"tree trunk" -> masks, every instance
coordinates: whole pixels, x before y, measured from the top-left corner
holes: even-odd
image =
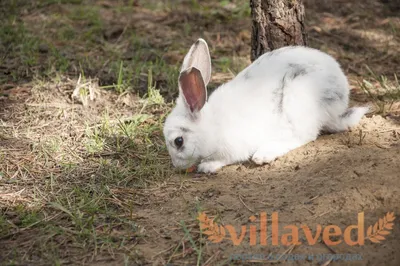
[[[250,4],[253,24],[252,29],[251,60],[253,61],[266,52],[285,46],[292,45],[307,45],[307,37],[304,24],[305,11],[301,0],[250,0]]]

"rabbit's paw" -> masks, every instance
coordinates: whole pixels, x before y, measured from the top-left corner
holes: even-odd
[[[198,172],[209,173],[214,173],[220,169],[225,165],[225,163],[218,161],[205,161],[207,162],[203,162],[197,166],[199,167],[197,168]]]
[[[274,161],[277,157],[281,155],[282,154],[272,151],[258,150],[252,157],[252,161],[258,165],[262,165]]]

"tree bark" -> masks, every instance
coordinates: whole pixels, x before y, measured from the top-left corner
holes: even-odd
[[[305,11],[301,0],[250,0],[250,4],[253,24],[252,29],[251,54],[251,60],[253,61],[266,52],[285,46],[292,45],[307,45],[307,37],[304,23]]]

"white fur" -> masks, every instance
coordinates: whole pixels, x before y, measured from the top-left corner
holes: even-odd
[[[332,132],[343,131],[356,124],[369,109],[364,107],[348,109],[349,89],[348,81],[338,63],[330,56],[320,51],[304,47],[285,47],[263,55],[240,73],[232,80],[215,90],[195,118],[190,112],[181,93],[173,110],[166,120],[164,128],[164,133],[168,150],[175,167],[186,168],[200,162],[198,172],[214,172],[226,165],[251,159],[258,164],[268,163],[292,150],[316,139],[322,129]],[[184,138],[184,149],[177,149],[174,144],[174,139],[180,136]],[[208,67],[204,64],[198,68],[204,73],[209,71],[200,69]],[[186,64],[181,71],[192,66]],[[191,49],[191,56],[197,56]],[[207,44],[200,38],[202,45]],[[203,58],[205,63],[209,61]]]

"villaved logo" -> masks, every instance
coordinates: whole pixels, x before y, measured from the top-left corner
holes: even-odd
[[[364,220],[364,212],[358,213],[358,221],[356,225],[351,225],[342,230],[339,226],[333,225],[328,225],[323,228],[320,224],[316,225],[314,233],[312,233],[311,228],[306,225],[297,226],[295,225],[288,225],[283,227],[283,234],[279,235],[279,217],[277,212],[272,212],[270,221],[271,225],[269,230],[271,230],[271,245],[276,246],[281,244],[286,246],[293,245],[300,245],[305,243],[300,241],[299,234],[303,233],[308,245],[312,245],[316,244],[321,236],[326,245],[332,246],[337,245],[343,242],[350,246],[359,245],[364,245],[366,239],[374,243],[378,243],[384,240],[386,236],[390,234],[393,228],[395,217],[393,212],[388,213],[377,221],[374,225],[370,225],[365,233]],[[240,245],[247,234],[249,235],[250,246],[254,246],[258,244],[264,246],[268,245],[267,236],[268,226],[267,213],[261,212],[259,219],[259,225],[241,226],[239,235],[233,225],[219,225],[211,219],[203,212],[196,217],[200,223],[200,228],[203,234],[207,235],[209,241],[215,243],[219,243],[225,240],[230,240],[236,246]],[[256,216],[252,216],[248,219],[253,223],[257,220]],[[353,231],[357,237],[354,240],[351,236]],[[334,240],[330,239],[334,236]]]

